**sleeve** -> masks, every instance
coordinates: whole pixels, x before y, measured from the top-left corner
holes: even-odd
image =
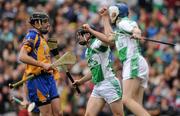
[[[60,74],[58,70],[54,70],[53,74],[54,76],[54,80],[58,80],[60,78]]]
[[[35,33],[28,33],[25,37],[23,41],[22,46],[23,47],[29,52],[34,48],[34,46],[36,35]]]
[[[123,21],[118,24],[119,30],[126,33],[131,34],[134,27],[138,27],[137,23],[135,21],[127,20],[125,21]]]

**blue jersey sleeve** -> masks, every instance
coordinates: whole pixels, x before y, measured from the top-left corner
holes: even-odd
[[[28,32],[30,33],[27,33],[24,39],[23,44],[24,45],[28,46],[32,48],[34,48],[34,44],[37,33],[32,32]]]

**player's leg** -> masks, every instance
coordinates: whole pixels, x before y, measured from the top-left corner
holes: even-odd
[[[135,93],[134,100],[140,104],[141,105],[143,105],[142,101],[143,102],[144,91],[144,87],[140,86],[139,87],[139,88],[137,92]]]
[[[135,78],[131,79],[123,80],[123,92],[122,101],[124,105],[136,115],[139,116],[150,116],[150,115],[139,103],[135,101],[134,97],[136,94],[139,88],[140,84],[140,79],[138,78]]]
[[[115,77],[110,79],[109,79],[106,83],[102,85],[102,88],[104,88],[104,90],[102,90],[102,95],[103,95],[105,100],[110,106],[111,110],[113,114],[113,116],[123,116],[124,112],[123,114],[123,105],[121,100],[122,98],[122,89],[120,83],[120,81]]]
[[[121,99],[122,97],[122,91],[119,80],[115,77],[111,77],[108,79],[103,81],[99,87],[99,92],[98,90],[99,95],[103,97],[103,98],[109,105],[114,116],[123,116],[123,107]]]
[[[110,105],[111,110],[113,114],[113,116],[123,116],[124,114],[123,109],[123,105],[121,100],[122,98],[122,91],[120,83],[118,79],[117,78],[113,78],[109,80],[104,87],[107,91],[106,90],[104,94],[106,102]]]
[[[142,101],[143,103],[144,89],[147,88],[148,83],[149,71],[148,65],[145,59],[141,56],[139,60],[139,70],[138,68],[139,72],[138,77],[140,78],[138,78],[140,82],[140,83],[139,87],[136,92],[136,96],[135,94],[134,98],[139,104],[143,105]]]
[[[38,107],[41,113],[40,112],[41,116],[48,116],[52,115],[52,113],[51,104],[46,104],[48,105],[43,105]]]
[[[138,97],[139,103],[139,104],[143,105],[143,101],[144,93],[144,89],[145,88],[141,87],[140,86],[138,95],[139,99]]]
[[[125,106],[136,115],[139,116],[150,116],[146,110],[137,102],[136,101],[136,100],[141,98],[138,97],[137,99],[135,99],[137,93],[139,93],[139,89],[142,85],[142,81],[148,80],[147,79],[142,77],[148,77],[148,66],[145,60],[142,56],[135,56],[130,59],[128,59],[125,63],[124,61],[123,68],[123,94],[122,101]],[[141,92],[143,92],[142,90]],[[140,77],[142,78],[139,78]]]
[[[49,100],[44,102],[41,102],[42,99],[39,100],[38,95],[37,97],[36,92],[33,92],[36,94],[31,93],[33,94],[29,95],[31,97],[29,97],[31,101],[31,102],[35,102],[38,107],[40,111],[40,114],[43,116],[48,116],[52,114],[51,104],[50,104]]]
[[[60,105],[60,99],[57,91],[56,84],[56,83],[53,76],[52,76],[48,78],[48,80],[50,84],[49,94],[51,99],[51,106],[53,114],[53,116],[62,116],[62,113]]]
[[[51,103],[52,109],[54,116],[62,116],[63,114],[61,110],[60,109],[60,102],[59,98],[56,98],[52,100]]]
[[[36,106],[38,106],[39,110],[40,110],[40,114],[43,116],[47,116],[52,115],[52,111],[51,104],[50,105],[51,99],[49,93],[49,84],[46,83],[48,83],[46,78],[48,78],[49,75],[47,74],[41,74],[36,77],[36,79],[31,80],[30,79],[27,83],[28,92],[29,98],[31,102],[35,102]]]
[[[124,116],[123,109],[123,105],[121,99],[118,100],[110,104],[110,107],[113,114],[113,116]]]
[[[105,102],[103,98],[99,98],[91,96],[89,99],[87,104],[85,116],[97,116],[100,111],[101,111],[105,104]]]
[[[31,116],[40,116],[40,113],[36,113],[32,112],[28,115]]]

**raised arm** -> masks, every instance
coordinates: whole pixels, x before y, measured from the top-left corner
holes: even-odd
[[[115,33],[113,31],[112,26],[111,28],[109,17],[107,8],[102,8],[99,13],[101,15],[104,27],[104,30],[107,37],[108,35],[108,39],[111,41],[115,40],[114,39]],[[129,32],[132,36],[134,38],[139,39],[143,38],[141,36],[141,31],[138,26],[136,22],[131,22],[131,24],[121,24],[120,27],[127,32]]]
[[[102,8],[99,12],[99,13],[102,18],[101,18],[103,23],[104,29],[105,34],[108,36],[113,33],[113,30],[110,24],[110,22],[107,8]]]
[[[84,24],[83,27],[83,29],[91,33],[92,35],[96,36],[96,38],[100,40],[106,44],[112,44],[110,40],[109,42],[108,36],[91,28],[89,25],[90,24]]]
[[[108,41],[112,43],[114,43],[114,38],[115,34],[114,34],[111,26],[109,21],[109,17],[108,16],[104,16],[103,15],[102,20],[104,27],[104,32],[107,37]]]
[[[107,38],[107,42],[108,41],[112,43],[114,43],[114,39],[115,33],[114,35],[113,30],[110,23],[109,16],[107,8],[102,8],[99,12],[99,14],[102,18],[101,17],[104,28],[104,32]]]

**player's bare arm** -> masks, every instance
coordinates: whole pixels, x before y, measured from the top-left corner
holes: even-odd
[[[110,19],[107,8],[105,7],[101,9],[100,8],[99,15],[101,16],[103,24],[104,25],[109,26],[107,27],[103,26],[107,29],[104,29],[105,34],[106,34],[108,37],[110,33],[113,33],[113,31],[109,22]],[[115,16],[114,13],[113,16]]]
[[[106,17],[102,17],[102,19],[104,27],[104,31],[107,37],[107,42],[108,40],[109,44],[114,44],[114,42],[115,34],[114,34],[111,26],[109,20],[110,19]]]
[[[113,33],[113,29],[112,28],[109,21],[110,19],[110,17],[109,17],[107,8],[102,8],[99,12],[99,13],[102,18],[102,20],[104,28],[104,32],[107,37],[107,39],[108,43],[112,45],[113,43],[114,45],[114,38],[115,34]]]
[[[134,38],[141,39],[142,38],[141,35],[142,33],[140,29],[138,28],[140,27],[135,26],[132,31],[132,37]]]
[[[90,72],[87,73],[89,74],[87,74],[79,80],[75,80],[74,84],[73,82],[73,86],[79,85],[78,86],[83,84],[88,81],[91,80],[92,76]]]
[[[36,66],[41,67],[46,70],[48,70],[52,69],[51,65],[49,64],[40,62],[34,59],[30,56],[28,55],[28,51],[23,47],[22,47],[19,54],[19,60],[24,63]]]
[[[93,35],[95,36],[100,40],[106,44],[113,45],[113,42],[111,38],[113,38],[109,35],[107,35],[100,32],[96,31],[89,26],[89,24],[84,24],[83,27],[83,29],[89,32]]]

